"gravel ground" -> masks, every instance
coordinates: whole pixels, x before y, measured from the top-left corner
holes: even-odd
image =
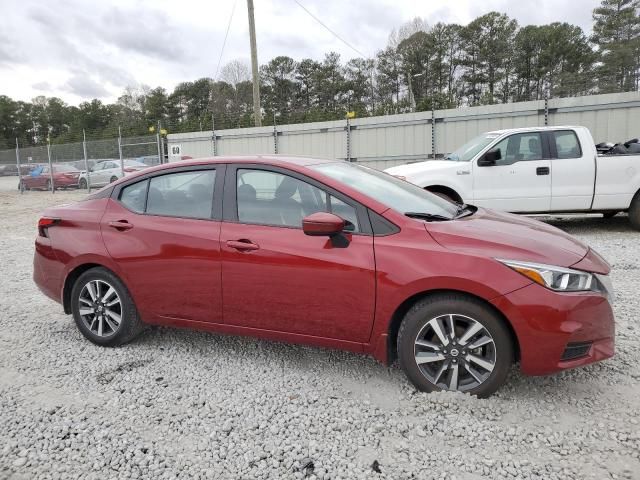
[[[552,223],[589,243],[611,262],[616,289],[617,353],[613,359],[596,365],[543,378],[524,377],[514,368],[507,383],[493,398],[484,400],[454,393],[424,394],[416,392],[397,367],[388,368],[367,357],[347,353],[190,331],[163,329],[151,330],[133,343],[117,349],[102,349],[84,340],[62,308],[39,293],[31,279],[35,225],[39,212],[46,206],[81,198],[80,192],[28,192],[20,196],[15,189],[16,178],[0,178],[0,479],[204,478],[446,478],[455,479],[504,478],[573,479],[640,478],[640,352],[638,319],[640,312],[640,233],[631,231],[623,215],[608,221],[596,217],[551,219]]]

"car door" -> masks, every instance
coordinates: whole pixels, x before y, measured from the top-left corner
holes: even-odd
[[[50,166],[43,166],[39,174],[33,177],[33,187],[38,188],[45,188],[47,184],[47,181],[51,179],[50,170]]]
[[[200,322],[222,323],[221,293],[220,236],[221,197],[224,166],[217,165],[159,172],[154,176],[115,188],[101,222],[103,240],[110,255],[122,270],[125,281],[144,317],[162,323],[169,323],[176,319]]]
[[[473,170],[474,184],[474,203],[480,206],[514,212],[540,212],[549,211],[551,204],[551,163],[548,144],[545,137],[539,132],[526,132],[513,134],[499,141],[490,151],[500,151],[501,157],[493,166],[481,166],[478,159],[474,160]]]
[[[225,324],[247,328],[356,342],[368,341],[373,320],[375,301],[375,266],[372,237],[365,209],[339,194],[308,178],[285,169],[255,165],[228,168],[225,183],[224,218],[221,229],[223,296]],[[302,229],[302,217],[318,211],[330,211],[345,219],[351,231],[336,239],[307,236]]]
[[[103,177],[106,184],[111,183],[111,179],[115,177],[120,178],[121,170],[119,164],[113,161],[110,161],[105,163],[103,174]]]
[[[91,184],[97,186],[107,185],[109,179],[105,179],[105,173],[104,169],[107,162],[100,162],[95,165],[94,169],[91,173]]]
[[[591,158],[587,158],[586,154],[582,151],[581,144],[574,130],[559,130],[546,133],[550,146],[552,161],[552,188],[551,211],[590,210],[593,197],[594,183],[596,172],[596,160],[591,154]]]

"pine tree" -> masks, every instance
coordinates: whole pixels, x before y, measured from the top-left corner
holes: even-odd
[[[640,69],[640,0],[603,0],[601,6],[595,9],[593,13],[594,25],[592,41],[598,45],[601,63],[598,68],[599,88],[600,92],[631,91],[638,90]]]

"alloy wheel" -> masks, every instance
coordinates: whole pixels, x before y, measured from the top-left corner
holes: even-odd
[[[122,302],[114,287],[107,282],[102,280],[92,280],[85,284],[80,293],[78,300],[79,313],[83,322],[90,332],[100,337],[108,337],[116,333],[120,326],[122,319]]]
[[[416,337],[414,344],[414,354],[416,363],[423,376],[435,386],[443,390],[462,391],[469,391],[479,386],[489,378],[496,364],[496,348],[493,338],[487,329],[479,322],[467,316],[456,314],[445,314],[432,319],[425,324]]]

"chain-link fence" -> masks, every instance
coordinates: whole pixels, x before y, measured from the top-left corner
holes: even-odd
[[[18,187],[21,192],[33,190],[46,190],[54,192],[58,189],[77,188],[90,190],[106,185],[123,176],[164,162],[165,138],[159,134],[112,138],[59,144],[55,143],[32,146],[20,146],[16,140],[16,149],[0,150],[0,176],[18,176]]]

